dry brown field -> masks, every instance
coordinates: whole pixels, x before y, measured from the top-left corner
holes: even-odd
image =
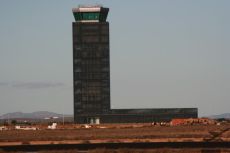
[[[157,126],[134,124],[130,124],[126,125],[100,125],[100,126],[87,129],[74,125],[69,125],[65,128],[62,126],[58,127],[61,129],[52,130],[42,129],[34,131],[12,130],[0,131],[0,145],[8,142],[21,142],[25,144],[32,142],[54,141],[53,143],[61,141],[67,142],[75,141],[78,143],[91,143],[110,142],[131,142],[129,141],[138,142],[157,142],[186,141],[230,141],[230,124],[218,125],[202,125],[170,126]]]
[[[104,124],[88,128],[82,128],[85,126],[79,125],[64,125],[66,126],[59,125],[58,128],[59,129],[51,130],[46,129],[47,125],[42,125],[36,126],[41,129],[35,131],[31,130],[26,131],[20,130],[15,130],[11,126],[12,130],[0,131],[0,153],[4,153],[6,150],[1,150],[1,146],[31,144],[29,145],[52,144],[90,144],[92,143],[123,142],[121,143],[130,142],[194,142],[223,141],[230,142],[230,124],[214,125],[195,125],[173,126],[154,126],[150,124]],[[63,153],[61,152],[70,153],[81,153],[85,152],[90,153],[230,153],[230,147],[228,148],[218,148],[214,149],[200,148],[166,148],[144,149],[137,149],[125,148],[111,149],[101,148],[89,150],[84,151],[71,149],[61,150],[44,150],[36,151],[36,153]],[[8,153],[21,153],[20,151],[16,152],[14,151],[12,152],[8,151]]]
[[[68,150],[62,151],[64,150],[45,151],[39,151],[35,153],[230,153],[230,149],[212,149],[214,150],[206,149],[166,149],[168,148],[162,149],[130,149],[127,148],[123,149],[97,149],[85,151],[75,150]],[[25,153],[23,152],[6,152],[9,153]],[[7,153],[5,152],[0,150],[0,153]]]

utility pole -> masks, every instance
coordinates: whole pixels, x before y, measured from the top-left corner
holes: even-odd
[[[10,114],[8,112],[7,118],[8,126],[10,124],[9,117]]]
[[[63,124],[64,126],[64,112],[62,118]]]

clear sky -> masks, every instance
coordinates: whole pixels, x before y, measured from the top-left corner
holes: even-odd
[[[108,0],[100,1],[77,0],[0,0],[0,114],[17,111],[28,112],[43,110],[69,114],[73,114],[72,59],[72,24],[74,20],[71,9],[81,4],[102,4],[110,9],[108,20],[110,24],[111,83],[111,102],[112,108],[153,108],[198,107],[200,116],[225,113],[230,113],[230,9],[230,0],[224,0],[129,0]]]

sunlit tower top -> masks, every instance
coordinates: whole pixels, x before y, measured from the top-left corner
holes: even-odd
[[[72,9],[74,17],[76,22],[106,22],[106,20],[109,10],[109,8],[105,8],[99,5],[94,5],[96,6],[79,6],[78,8],[74,8]]]

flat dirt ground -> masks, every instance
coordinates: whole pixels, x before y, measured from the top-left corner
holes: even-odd
[[[107,142],[122,142],[123,140],[129,142],[129,141],[138,142],[144,141],[147,142],[156,142],[163,141],[161,142],[182,141],[230,141],[230,124],[218,125],[207,125],[167,126],[162,126],[140,125],[131,124],[129,125],[122,125],[117,126],[105,125],[100,125],[100,127],[88,128],[88,129],[76,127],[68,125],[68,128],[64,129],[64,128],[53,130],[42,129],[34,131],[30,130],[29,131],[17,130],[12,130],[0,131],[0,145],[8,142],[18,142],[29,143],[32,141],[75,141],[81,143],[88,143],[91,141],[98,143],[106,141]]]
[[[39,151],[35,153],[230,153],[230,149],[195,149],[166,149],[168,148],[162,149],[130,149],[127,148],[123,149],[97,149],[84,151],[74,150],[64,150],[43,151]],[[6,152],[9,153],[24,153],[22,152],[17,152],[13,151],[15,152]],[[0,150],[0,153],[7,153],[5,152]]]
[[[93,150],[89,150],[88,153],[230,153],[230,149],[213,149],[215,150],[207,149],[141,149],[119,149],[115,150],[107,149],[97,149]],[[69,151],[69,152],[68,151],[64,153],[81,153],[82,153],[81,151],[73,150]],[[56,151],[55,152],[56,153],[61,153],[61,150],[60,152]],[[38,152],[41,153],[48,153],[48,152]],[[50,151],[49,153],[54,153],[54,152]]]
[[[1,146],[13,145],[30,144],[63,144],[80,143],[88,144],[92,143],[115,142],[174,142],[209,141],[223,141],[230,142],[230,124],[214,125],[195,125],[173,126],[153,126],[150,124],[122,124],[116,125],[101,125],[95,126],[91,128],[82,128],[82,125],[74,125],[58,126],[58,129],[52,130],[47,130],[46,127],[48,126],[40,126],[40,129],[35,131],[30,130],[26,131],[22,130],[13,130],[0,131],[0,153],[4,153],[4,150],[1,150]],[[177,148],[171,149],[172,148],[152,149],[132,149],[128,148],[116,149],[107,149],[103,148],[84,151],[74,150],[61,150],[37,151],[37,153],[81,153],[85,152],[90,153],[230,153],[230,147],[228,148],[207,149],[197,148],[185,148],[181,149]],[[21,153],[20,151],[15,153]]]

